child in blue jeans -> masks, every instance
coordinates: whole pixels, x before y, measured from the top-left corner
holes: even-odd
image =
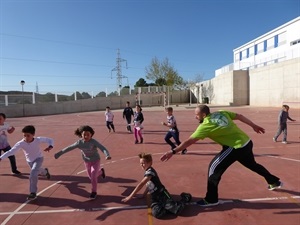
[[[37,191],[38,175],[43,175],[50,179],[50,174],[48,168],[42,168],[43,160],[44,160],[43,153],[40,147],[40,143],[47,143],[48,147],[43,150],[49,152],[53,147],[53,139],[45,137],[34,137],[35,133],[35,127],[31,125],[23,127],[22,131],[23,135],[23,139],[15,144],[10,150],[6,152],[0,157],[0,161],[14,154],[22,148],[27,162],[31,169],[29,178],[30,184],[30,193],[27,198],[27,200],[33,200],[37,198]]]
[[[281,133],[283,133],[283,137],[282,142],[283,144],[287,144],[287,120],[293,121],[297,121],[289,117],[289,112],[288,114],[289,108],[289,106],[287,105],[283,105],[278,117],[278,128],[277,132],[273,138],[273,141],[276,142],[277,142],[277,139]]]
[[[177,125],[176,120],[173,114],[173,109],[172,107],[168,107],[167,109],[166,107],[167,118],[167,122],[162,122],[162,126],[163,125],[169,128],[169,129],[165,136],[165,141],[171,146],[171,150],[172,149],[176,148],[176,145],[170,140],[173,136],[173,138],[178,147],[181,143],[179,139],[179,131]],[[181,154],[185,154],[187,153],[187,149],[185,149],[181,151]]]

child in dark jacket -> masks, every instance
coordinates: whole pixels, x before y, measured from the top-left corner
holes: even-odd
[[[289,117],[289,112],[288,114],[289,108],[289,106],[287,105],[283,105],[278,117],[278,128],[277,132],[273,138],[273,141],[276,142],[277,142],[277,139],[281,133],[283,133],[283,137],[282,142],[283,144],[287,144],[287,120],[293,121],[297,121]]]
[[[140,164],[145,172],[144,177],[128,197],[122,199],[122,202],[126,202],[133,198],[146,184],[147,189],[144,192],[142,197],[145,197],[148,192],[151,196],[151,205],[152,215],[156,218],[161,218],[165,215],[169,213],[177,215],[184,209],[186,203],[191,201],[192,196],[188,193],[181,193],[181,201],[174,201],[172,197],[164,186],[161,182],[156,171],[152,166],[153,161],[152,159],[152,155],[147,153],[140,153],[139,156],[140,160]]]

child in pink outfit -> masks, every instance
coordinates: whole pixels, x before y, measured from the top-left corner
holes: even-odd
[[[75,135],[81,138],[78,141],[56,153],[54,156],[57,159],[62,155],[68,152],[77,148],[81,150],[82,157],[84,161],[88,176],[91,180],[92,188],[90,196],[90,199],[95,199],[97,195],[97,190],[98,176],[102,175],[103,178],[105,178],[105,173],[104,169],[100,167],[100,157],[97,147],[106,155],[106,160],[111,159],[110,155],[108,151],[104,146],[94,139],[92,137],[95,133],[92,127],[88,126],[81,126],[75,130]]]
[[[141,106],[140,105],[136,105],[136,110],[134,114],[134,132],[135,140],[135,144],[139,144],[138,137],[140,138],[140,143],[143,143],[143,139],[142,132],[143,127],[142,122],[143,124],[144,119]]]

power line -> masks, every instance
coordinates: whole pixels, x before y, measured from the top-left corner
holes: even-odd
[[[112,67],[108,65],[92,64],[78,63],[70,62],[54,61],[46,60],[30,59],[18,58],[4,57],[0,57],[0,59],[13,60],[21,61],[25,61],[42,62],[47,63],[64,64],[68,64],[77,65],[86,66],[103,67]]]

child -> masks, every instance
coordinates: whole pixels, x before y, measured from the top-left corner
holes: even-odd
[[[105,172],[103,168],[100,168],[100,156],[97,150],[98,147],[106,156],[106,160],[111,159],[110,155],[107,149],[97,141],[92,138],[95,132],[92,127],[88,126],[81,126],[75,130],[75,135],[81,138],[73,144],[65,148],[58,152],[54,156],[56,160],[62,155],[68,152],[77,148],[81,150],[82,157],[84,161],[88,176],[91,181],[92,187],[91,193],[90,195],[90,199],[95,199],[97,195],[97,190],[98,176],[101,175],[105,179]]]
[[[6,118],[6,116],[4,113],[0,113],[0,156],[2,151],[4,152],[4,153],[10,150],[11,148],[10,144],[8,142],[7,133],[9,134],[13,133],[15,129],[13,126],[9,126],[9,124],[5,122]],[[8,157],[10,161],[11,169],[12,173],[20,176],[21,172],[17,170],[16,161],[16,159],[14,155],[12,155]]]
[[[122,200],[122,202],[126,202],[133,198],[135,194],[136,194],[146,185],[146,189],[143,194],[144,198],[148,192],[151,194],[151,205],[152,215],[156,218],[161,218],[168,213],[171,213],[176,215],[180,213],[184,208],[186,203],[191,201],[192,196],[187,193],[182,193],[181,196],[182,197],[181,201],[174,201],[169,193],[161,182],[156,171],[152,166],[152,155],[145,153],[140,153],[139,156],[140,160],[140,164],[145,171],[144,177],[141,181],[135,188],[130,195]]]
[[[171,150],[172,149],[176,148],[176,145],[170,140],[173,136],[173,138],[178,146],[182,143],[180,142],[179,137],[179,130],[178,130],[175,118],[173,114],[173,109],[172,107],[168,107],[166,110],[167,116],[167,123],[163,122],[162,121],[162,125],[166,126],[170,129],[169,130],[165,136],[165,141],[171,146]],[[187,153],[187,149],[185,149],[180,153],[185,154]]]
[[[23,149],[25,156],[27,162],[31,169],[29,180],[30,182],[30,193],[27,198],[27,200],[32,200],[36,199],[38,176],[39,174],[44,175],[50,180],[50,174],[48,168],[42,168],[42,164],[44,159],[42,151],[40,147],[40,143],[47,143],[48,147],[43,150],[49,152],[53,147],[53,139],[45,137],[34,137],[35,133],[35,127],[31,125],[23,127],[22,131],[24,138],[20,141],[15,144],[10,150],[5,153],[0,157],[0,161],[3,159],[15,154],[18,150]]]
[[[108,105],[106,108],[105,117],[106,121],[106,125],[110,133],[112,128],[113,132],[115,132],[115,128],[113,123],[114,115],[110,110],[110,108]]]
[[[277,142],[277,139],[282,132],[283,132],[283,137],[282,142],[283,144],[287,144],[287,119],[289,119],[291,121],[297,121],[289,117],[289,112],[288,114],[289,109],[289,106],[287,105],[283,105],[278,117],[278,128],[277,132],[273,138],[273,141],[276,142]]]
[[[127,125],[127,131],[130,133],[132,133],[131,126],[131,120],[134,115],[132,108],[130,107],[130,103],[128,100],[126,103],[126,106],[123,111],[123,119],[126,119]]]
[[[138,135],[140,138],[140,143],[143,143],[143,139],[142,132],[143,127],[142,122],[143,124],[144,119],[143,115],[141,111],[142,111],[142,109],[140,105],[136,105],[136,110],[134,114],[134,132],[135,140],[135,144],[138,144]]]

